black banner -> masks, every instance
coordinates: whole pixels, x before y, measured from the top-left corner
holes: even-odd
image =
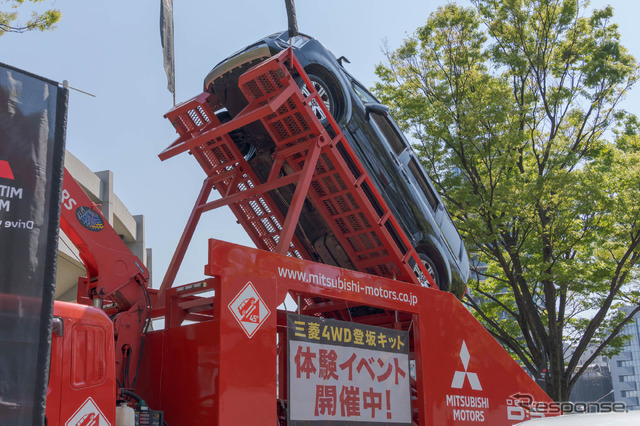
[[[44,425],[46,391],[50,351],[61,193],[62,189],[64,146],[68,92],[55,82],[0,64],[0,425]]]

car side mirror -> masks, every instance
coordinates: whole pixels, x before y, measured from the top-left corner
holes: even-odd
[[[64,337],[64,325],[63,321],[61,317],[54,317],[53,319],[52,328],[52,332],[58,336],[62,337],[63,335]]]
[[[369,117],[371,113],[383,116],[383,117],[387,117],[389,115],[389,111],[390,111],[388,107],[377,103],[365,103],[364,106],[365,106],[366,116],[367,122],[369,119]]]
[[[337,60],[340,65],[340,66],[344,67],[343,62],[349,63],[350,65],[350,61],[344,56],[339,57]]]

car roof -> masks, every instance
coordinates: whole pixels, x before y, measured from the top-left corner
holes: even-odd
[[[625,413],[600,413],[574,414],[531,420],[516,424],[516,426],[624,426],[640,424],[640,411],[633,411]]]

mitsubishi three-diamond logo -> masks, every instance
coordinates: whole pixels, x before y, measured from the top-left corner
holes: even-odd
[[[468,378],[470,386],[474,390],[482,390],[482,387],[476,373],[470,372],[467,371],[470,358],[470,355],[465,342],[463,340],[460,352],[460,358],[464,367],[464,371],[455,371],[455,373],[452,382],[451,387],[455,389],[462,389],[466,379]]]

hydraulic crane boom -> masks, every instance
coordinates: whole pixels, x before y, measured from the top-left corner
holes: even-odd
[[[73,177],[65,167],[61,215],[61,228],[79,250],[80,257],[86,269],[87,276],[78,278],[78,302],[88,304],[92,301],[94,306],[102,307],[104,300],[113,302],[114,306],[107,310],[113,315],[116,344],[116,366],[117,376],[122,386],[134,385],[135,378],[130,378],[128,373],[137,367],[144,336],[150,320],[151,303],[148,291],[149,272],[140,259],[134,255]]]
[[[147,286],[149,281],[149,272],[139,258],[135,256],[105,219],[101,212],[85,193],[69,172],[65,168],[63,188],[63,195],[61,219],[61,228],[79,250],[81,258],[86,268],[87,274],[84,285],[79,287],[78,292],[79,298],[85,297],[102,299],[109,298],[118,305],[118,310],[122,311],[127,310],[142,298],[141,285]]]

